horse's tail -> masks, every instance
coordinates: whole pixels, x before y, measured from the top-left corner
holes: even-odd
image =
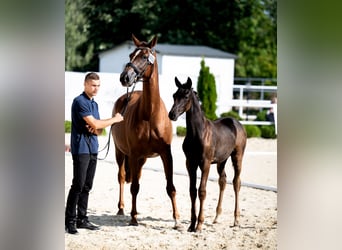
[[[131,181],[131,175],[130,168],[128,164],[128,157],[126,154],[125,156],[124,166],[125,170],[125,181],[128,183],[132,182]]]

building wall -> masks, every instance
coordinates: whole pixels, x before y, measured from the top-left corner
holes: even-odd
[[[123,69],[124,65],[129,62],[129,55],[132,51],[134,47],[130,48],[129,47],[126,43],[114,49],[110,50],[109,50],[100,54],[99,59],[99,71],[101,72],[114,73],[120,73]]]
[[[206,58],[204,57],[205,65],[209,67],[210,72],[214,75],[216,84],[217,98],[218,108],[216,112],[218,116],[222,113],[227,111],[228,106],[228,102],[232,99],[232,89],[234,81],[234,59]],[[199,73],[201,67],[200,64],[202,57],[192,57],[172,56],[164,55],[162,59],[162,74],[171,78],[177,77],[182,83],[186,81],[187,77],[190,77],[192,81],[194,89],[197,89],[197,84]]]

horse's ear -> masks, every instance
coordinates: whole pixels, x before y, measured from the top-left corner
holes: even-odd
[[[141,43],[134,35],[133,33],[132,35],[132,39],[134,43],[136,46],[136,47],[140,47],[139,46]]]
[[[192,85],[192,81],[190,77],[189,78],[188,76],[187,81],[184,87],[188,89],[191,89]]]
[[[177,77],[175,77],[175,81],[176,85],[178,88],[182,88],[182,84],[180,82]]]
[[[151,48],[155,47],[156,43],[157,45],[157,39],[158,41],[157,36],[156,34],[150,42],[149,41],[149,46],[147,47]]]

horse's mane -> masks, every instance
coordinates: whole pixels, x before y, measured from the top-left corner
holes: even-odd
[[[198,101],[199,103],[200,101],[200,100],[199,96],[197,92],[192,89],[194,88],[191,89],[192,91],[195,95]]]
[[[192,89],[194,88],[191,88],[191,90],[196,98],[196,100],[197,100],[203,114],[204,116],[204,112],[201,101],[197,92]]]

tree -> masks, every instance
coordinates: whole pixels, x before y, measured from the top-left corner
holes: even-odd
[[[277,43],[276,36],[277,38],[276,29],[276,8],[277,0],[247,0],[241,7],[241,15],[238,21],[236,30],[238,39],[238,58],[236,62],[235,75],[241,77],[266,77],[275,78],[277,74]]]
[[[89,35],[88,29],[89,25],[88,18],[84,15],[83,11],[86,6],[86,1],[80,0],[66,0],[65,5],[65,70],[70,71],[80,71],[84,69],[90,62],[94,54],[94,46],[92,42],[88,41]],[[84,46],[85,43],[88,46]]]
[[[216,103],[217,99],[216,86],[214,75],[210,72],[209,67],[205,66],[205,62],[203,58],[201,61],[201,68],[199,74],[197,86],[197,90],[199,98],[201,101],[202,108],[204,113],[207,118],[213,120],[217,118],[216,113],[217,106]]]
[[[276,33],[277,27],[276,16],[277,0],[248,0],[238,1],[216,0],[201,0],[197,1],[187,0],[134,0],[130,1],[118,0],[114,1],[94,0],[66,0],[66,70],[98,70],[98,53],[118,45],[130,39],[132,33],[149,41],[154,35],[158,35],[158,43],[198,45],[208,46],[238,55],[236,66],[235,75],[241,77],[276,77],[277,69],[277,46]]]

